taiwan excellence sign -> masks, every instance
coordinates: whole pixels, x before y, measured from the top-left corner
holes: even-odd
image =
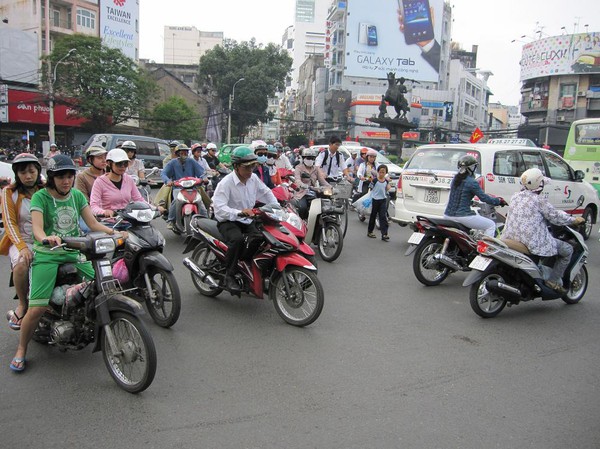
[[[520,77],[521,81],[539,77],[559,75],[590,73],[600,73],[600,32],[555,36],[534,41],[523,46]]]
[[[132,59],[137,61],[138,57],[139,39],[139,0],[100,0],[100,36],[104,44],[110,47],[121,50],[124,54]]]
[[[394,2],[387,0],[352,0],[348,5],[345,69],[345,75],[372,78],[386,79],[389,72],[394,72],[397,78],[403,77],[420,81],[439,82],[440,46],[442,28],[443,0],[399,0]]]
[[[49,124],[49,107],[47,103],[48,97],[44,94],[37,92],[24,91],[8,89],[8,120],[12,123]],[[63,104],[57,103],[54,108],[54,117],[56,126],[63,126],[80,127],[85,121],[84,119],[77,117],[77,110]]]

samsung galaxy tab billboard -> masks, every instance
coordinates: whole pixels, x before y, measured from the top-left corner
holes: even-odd
[[[138,57],[139,39],[139,0],[100,0],[100,36],[104,44],[112,48],[120,49],[125,55],[137,61]]]
[[[386,78],[388,72],[395,72],[396,78],[403,77],[420,81],[438,82],[439,77],[441,26],[443,11],[443,0],[353,0],[348,3],[345,75],[372,78]]]

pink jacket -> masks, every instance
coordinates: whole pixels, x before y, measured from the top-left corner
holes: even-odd
[[[105,174],[97,178],[93,185],[90,197],[90,205],[94,215],[100,215],[106,210],[115,210],[122,209],[131,201],[145,201],[138,190],[132,177],[126,174],[123,175],[121,188],[120,190],[113,184],[109,178],[109,174]]]

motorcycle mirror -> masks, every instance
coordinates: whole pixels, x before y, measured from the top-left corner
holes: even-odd
[[[585,200],[584,195],[580,195],[577,202],[576,208],[578,208],[583,204]]]

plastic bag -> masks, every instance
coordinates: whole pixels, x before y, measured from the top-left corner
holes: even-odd
[[[356,201],[353,203],[353,207],[360,213],[361,213],[365,215],[369,215],[371,211],[372,202],[372,198],[371,197],[370,192],[361,197]],[[367,206],[364,205],[364,203],[367,203]]]
[[[113,278],[117,279],[121,284],[127,283],[129,280],[129,275],[127,267],[125,263],[124,259],[120,259],[114,263],[112,271],[113,273]]]
[[[370,197],[365,198],[362,202],[363,208],[367,209],[371,207],[372,203],[372,197],[368,196]]]

